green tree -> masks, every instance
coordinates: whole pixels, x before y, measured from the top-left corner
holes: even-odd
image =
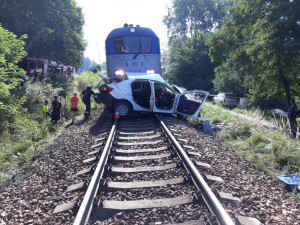
[[[89,67],[89,71],[91,71],[96,74],[101,72],[101,66],[102,65],[98,64],[94,66],[90,68]]]
[[[208,54],[208,48],[205,44],[205,35],[201,32],[199,32],[191,38],[184,41],[181,47],[175,49],[173,61],[168,73],[172,74],[175,82],[176,83],[185,87],[189,89],[200,89],[208,91],[211,91],[212,87],[212,80],[214,76],[214,69],[217,63],[212,63]]]
[[[292,0],[288,1],[284,0],[276,0],[272,1],[262,0],[237,0],[235,5],[230,11],[230,16],[225,20],[221,29],[212,36],[209,42],[210,50],[210,55],[214,61],[223,63],[217,70],[224,72],[237,71],[240,75],[245,77],[245,84],[250,88],[249,92],[252,101],[256,103],[265,98],[268,99],[276,98],[283,94],[289,102],[292,95],[300,95],[300,78],[299,74],[300,66],[300,19],[299,15],[300,5],[299,1]]]
[[[19,36],[26,34],[28,35],[25,48],[29,56],[38,57],[56,61],[63,64],[69,64],[77,67],[81,65],[83,52],[85,48],[85,43],[83,40],[83,34],[82,30],[84,23],[83,15],[81,8],[77,7],[75,0],[41,0],[37,1],[33,0],[24,0],[20,1],[12,0],[2,0],[0,7],[0,21],[4,27]]]
[[[0,26],[0,125],[0,134],[6,126],[6,123],[13,115],[21,110],[20,104],[26,99],[22,98],[20,99],[15,95],[16,91],[20,86],[23,81],[24,75],[24,71],[20,69],[16,64],[25,56],[24,45],[25,44],[24,40],[27,36],[23,36],[19,39],[12,33]]]
[[[179,36],[175,36],[171,38],[169,42],[169,46],[167,50],[163,52],[162,57],[162,73],[165,79],[169,80],[169,81],[173,80],[174,82],[174,71],[176,59],[175,58],[175,54],[178,49],[182,48],[182,46],[184,42],[184,40],[187,40],[187,38],[183,38]]]
[[[243,85],[244,79],[243,81],[243,76],[236,71],[220,71],[216,70],[215,74],[215,78],[212,81],[214,86],[213,87],[214,92],[216,93],[225,92],[234,94],[238,96],[243,96],[245,89],[245,87]]]
[[[221,20],[226,14],[226,8],[232,4],[232,0],[173,0],[171,5],[168,9],[168,14],[165,16],[163,21],[168,28],[168,32],[171,37],[175,35],[179,35],[183,37],[187,35],[192,36],[198,32],[196,31],[209,32],[215,29],[221,25]]]

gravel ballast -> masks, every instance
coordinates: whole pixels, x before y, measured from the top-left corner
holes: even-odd
[[[77,172],[88,166],[82,161],[88,158],[87,153],[91,151],[91,147],[102,132],[101,127],[107,118],[107,114],[100,116],[103,110],[99,109],[92,112],[92,118],[86,121],[79,121],[73,126],[66,126],[55,139],[54,143],[48,146],[44,152],[40,152],[36,158],[32,167],[17,174],[0,186],[0,225],[5,224],[72,224],[75,217],[74,212],[70,210],[63,213],[53,214],[54,207],[65,202],[77,201],[83,197],[84,192],[65,192],[68,186],[87,180],[91,175],[76,176]],[[222,205],[231,214],[253,217],[258,219],[263,224],[275,224],[296,225],[300,224],[300,204],[296,202],[291,193],[285,190],[282,184],[262,172],[258,171],[245,160],[237,156],[234,151],[224,147],[212,137],[198,131],[190,124],[172,117],[165,117],[183,138],[188,140],[187,145],[195,147],[193,151],[201,154],[193,159],[210,164],[211,168],[198,168],[201,173],[221,177],[225,183],[210,182],[214,193],[223,192],[230,193],[239,198],[240,202],[223,201]],[[171,222],[184,222],[185,218],[176,218],[177,213],[186,212],[186,217],[193,212],[192,208],[197,206],[190,205],[191,210],[183,206],[177,208],[138,210],[134,212],[117,214],[106,220],[107,224],[153,224],[160,221]],[[135,175],[124,179],[129,181],[137,179],[139,175]],[[197,214],[188,217],[198,219]],[[182,171],[178,170],[176,176],[180,176]],[[146,176],[156,176],[150,173]],[[119,177],[113,177],[116,182]],[[139,193],[137,190],[134,194]]]

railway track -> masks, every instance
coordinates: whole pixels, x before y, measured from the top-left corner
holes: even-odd
[[[83,200],[77,214],[74,224],[191,224],[234,224],[233,220],[228,215],[195,166],[185,151],[187,149],[192,150],[191,146],[186,145],[186,141],[178,136],[176,138],[157,114],[156,117],[134,118],[115,120],[106,140],[105,147],[101,149],[101,144],[93,146],[92,153],[101,151],[101,156],[90,182]],[[207,178],[218,182],[219,178],[207,176]]]

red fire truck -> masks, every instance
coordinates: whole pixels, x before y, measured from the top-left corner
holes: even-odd
[[[19,67],[25,70],[26,71],[28,76],[30,77],[34,77],[35,73],[41,78],[48,74],[48,60],[35,58],[27,57],[26,57],[19,63]]]

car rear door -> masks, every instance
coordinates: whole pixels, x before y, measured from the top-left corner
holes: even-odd
[[[190,91],[176,95],[175,102],[175,108],[174,112],[181,115],[194,118],[195,120],[199,115],[199,113],[209,93],[209,92],[202,91],[198,90],[193,90],[195,91]],[[194,97],[196,93],[200,97],[196,100]]]

